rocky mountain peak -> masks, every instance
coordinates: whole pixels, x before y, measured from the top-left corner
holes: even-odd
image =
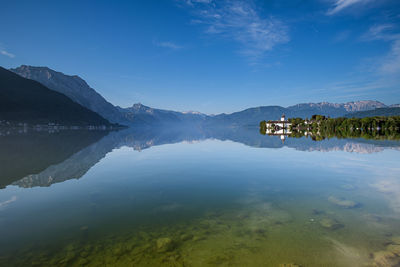
[[[328,102],[310,103],[304,103],[298,104],[288,107],[289,109],[302,108],[328,108],[326,107],[344,109],[345,111],[350,112],[369,110],[377,108],[379,108],[388,107],[383,103],[378,101],[372,100],[363,100],[359,101],[355,101],[344,103],[332,103]]]
[[[140,103],[136,103],[131,106],[133,107],[128,108],[129,111],[137,113],[148,113],[152,114],[154,113],[154,109],[151,108]]]
[[[371,109],[387,107],[384,103],[378,101],[370,100],[361,100],[363,101],[358,101],[348,102],[344,104],[344,108],[348,111],[350,112],[357,111],[371,110]]]

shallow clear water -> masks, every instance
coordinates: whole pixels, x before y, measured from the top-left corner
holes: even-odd
[[[400,262],[400,146],[398,142],[334,139],[316,142],[306,138],[286,140],[284,144],[279,138],[259,135],[257,129],[232,130],[224,132],[163,132],[128,130],[108,133],[26,134],[15,136],[0,136],[0,146],[5,147],[10,143],[19,145],[3,151],[0,156],[3,172],[0,177],[4,188],[0,190],[0,266],[7,266],[108,266],[297,266],[391,266]]]

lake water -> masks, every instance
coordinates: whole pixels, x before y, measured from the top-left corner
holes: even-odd
[[[399,266],[400,260],[400,142],[356,139],[333,139],[317,142],[307,138],[287,138],[283,144],[279,137],[259,135],[258,129],[230,129],[221,130],[187,129],[164,130],[150,129],[139,130],[129,129],[117,132],[85,131],[46,133],[41,132],[0,135],[0,266]]]

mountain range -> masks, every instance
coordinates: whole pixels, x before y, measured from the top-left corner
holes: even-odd
[[[47,124],[50,122],[57,124],[75,126],[87,125],[100,126],[110,126],[111,123],[98,114],[75,102],[65,95],[61,93],[49,89],[39,82],[30,79],[26,79],[10,71],[0,67],[0,121],[6,121],[9,123],[18,123],[22,122],[30,124]]]
[[[14,69],[9,69],[13,72],[25,78],[37,81],[52,90],[63,94],[67,96],[75,102],[99,114],[106,119],[110,121],[119,123],[124,122],[124,118],[117,108],[106,100],[97,92],[86,83],[83,79],[76,75],[70,76],[50,69],[46,67],[36,67],[23,65]]]
[[[395,105],[391,106],[393,107],[385,108],[377,108],[373,110],[358,111],[356,112],[346,114],[345,117],[362,118],[366,117],[383,116],[396,116],[400,115],[400,107],[398,107]]]
[[[309,118],[315,114],[323,115],[331,117],[336,117],[347,116],[352,117],[353,112],[360,112],[373,110],[383,108],[392,115],[400,115],[400,112],[394,107],[388,106],[378,101],[367,100],[365,101],[359,101],[343,103],[331,103],[327,102],[315,103],[307,103],[299,104],[287,107],[275,106],[264,106],[252,108],[229,114],[221,114],[211,118],[212,123],[217,122],[220,124],[227,124],[240,126],[247,125],[258,125],[259,122],[263,120],[275,120],[280,118],[283,113],[289,118],[294,117]]]
[[[327,102],[315,103],[307,103],[299,104],[287,107],[275,106],[264,106],[252,108],[229,114],[208,115],[194,112],[181,112],[166,110],[152,108],[138,103],[126,108],[115,106],[108,101],[86,83],[83,79],[76,75],[72,76],[58,72],[46,67],[36,67],[24,65],[9,70],[25,78],[37,81],[52,90],[64,94],[77,103],[99,114],[103,117],[111,122],[127,125],[160,124],[170,124],[174,123],[183,124],[199,124],[207,126],[233,126],[256,125],[262,120],[277,119],[283,114],[289,117],[300,117],[305,118],[318,114],[333,117],[346,116],[351,117],[354,112],[361,112],[384,108],[380,114],[400,115],[399,109],[396,109],[400,104],[388,106],[378,101],[368,100],[343,103],[331,103]]]
[[[174,122],[178,123],[191,121],[192,122],[201,120],[204,116],[200,114],[177,112],[151,108],[140,104],[135,104],[131,107],[123,108],[113,105],[87,84],[83,79],[76,75],[72,76],[58,72],[46,67],[37,67],[24,65],[9,70],[25,78],[34,80],[53,90],[63,94],[67,96],[79,104],[99,114],[111,122],[129,125],[136,123],[147,123],[147,124],[168,122],[169,123]]]

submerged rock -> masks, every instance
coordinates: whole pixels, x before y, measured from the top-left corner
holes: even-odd
[[[341,207],[348,208],[353,208],[359,205],[355,202],[354,201],[338,198],[332,196],[327,199],[332,203]]]
[[[169,238],[159,238],[158,240],[157,238],[156,244],[158,252],[165,252],[172,251],[174,248],[174,242]]]
[[[398,266],[400,263],[400,258],[396,256],[393,252],[387,251],[379,251],[374,253],[374,266],[380,267],[393,266]]]
[[[396,244],[394,245],[392,244],[387,246],[387,250],[397,255],[398,256],[400,256],[400,245]]]
[[[400,266],[400,244],[395,244],[398,242],[400,243],[400,238],[398,237],[393,237],[392,239],[393,243],[386,246],[386,250],[380,251],[373,253],[374,265],[375,266]]]
[[[392,237],[392,240],[393,244],[397,244],[400,245],[400,236],[394,236],[396,237]]]
[[[340,228],[344,227],[344,225],[340,223],[336,220],[329,218],[323,218],[322,220],[321,218],[320,225],[323,227],[330,230],[336,230]]]

